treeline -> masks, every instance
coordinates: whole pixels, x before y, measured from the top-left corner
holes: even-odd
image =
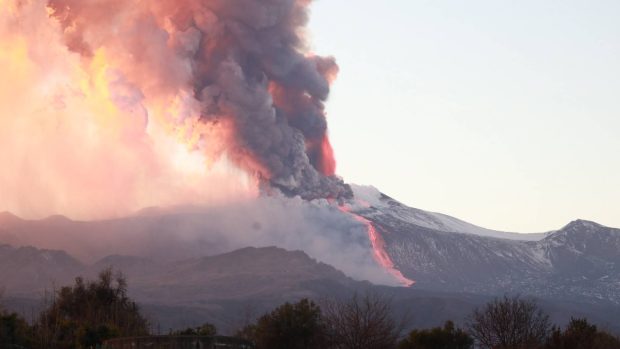
[[[309,300],[305,299],[297,303],[287,303],[260,317],[255,324],[248,325],[237,334],[255,343],[257,349],[451,349],[470,349],[474,348],[495,349],[620,349],[620,339],[598,328],[584,319],[572,319],[564,329],[551,325],[548,317],[534,301],[517,297],[506,297],[496,300],[473,312],[464,328],[458,328],[452,321],[448,321],[441,327],[411,331],[401,337],[402,330],[406,325],[406,319],[397,321],[392,316],[393,312],[389,301],[376,295],[366,295],[339,302],[329,301],[320,306]]]
[[[119,273],[115,275],[110,268],[101,272],[97,280],[86,282],[81,278],[77,278],[74,285],[63,287],[52,294],[50,299],[46,299],[47,306],[30,325],[23,318],[14,313],[0,311],[0,348],[25,348],[56,349],[94,348],[101,344],[106,339],[118,337],[148,335],[148,322],[141,314],[135,302],[131,301],[127,295],[127,284],[125,278]]]
[[[404,331],[408,326],[407,318],[396,319],[390,300],[375,294],[358,295],[342,300],[324,300],[318,304],[306,298],[294,303],[286,303],[258,318],[255,322],[245,326],[235,334],[255,344],[256,349],[470,349],[474,348],[497,349],[620,349],[620,339],[590,323],[585,319],[572,319],[565,328],[552,326],[548,317],[533,300],[516,297],[499,298],[474,311],[461,329],[449,320],[442,327]],[[95,281],[86,281],[78,277],[73,285],[61,288],[47,300],[45,309],[30,324],[17,314],[0,310],[0,349],[32,348],[51,349],[98,348],[106,339],[149,335],[149,325],[139,308],[127,295],[127,283],[124,277],[108,269],[103,271]],[[169,335],[194,336],[213,336],[217,334],[216,327],[208,323],[201,326],[173,332]]]

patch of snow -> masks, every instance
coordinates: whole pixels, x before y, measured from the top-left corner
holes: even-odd
[[[367,206],[372,206],[377,208],[388,207],[388,206],[382,199],[382,193],[378,189],[373,186],[366,186],[356,185],[352,184],[351,187],[354,193],[356,200],[357,200],[355,204],[359,207],[352,207],[355,208],[363,208]]]
[[[383,214],[388,214],[407,222],[427,228],[445,232],[451,232],[464,233],[481,236],[505,239],[528,241],[539,241],[545,237],[547,233],[535,233],[529,234],[506,232],[499,231],[483,228],[450,216],[444,214],[426,211],[409,207],[397,201],[393,201],[397,206],[390,204],[392,200],[385,199],[377,188],[370,186],[350,185],[357,200],[353,210],[368,208],[370,206],[375,208]]]
[[[552,267],[552,264],[544,247],[538,244],[537,245],[537,246],[531,250],[531,255],[534,262],[540,265],[543,265],[548,267]]]

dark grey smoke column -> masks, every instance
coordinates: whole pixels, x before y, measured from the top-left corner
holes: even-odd
[[[303,31],[307,23],[309,0],[164,0],[137,2],[118,0],[98,1],[90,0],[47,0],[53,16],[63,25],[68,48],[87,56],[108,39],[117,40],[113,22],[125,23],[134,10],[141,11],[139,21],[158,27],[164,35],[174,32],[173,40],[166,43],[176,57],[187,63],[194,97],[201,106],[201,122],[224,125],[231,130],[231,139],[226,142],[226,152],[238,165],[254,173],[265,182],[288,195],[299,195],[305,199],[326,198],[343,199],[352,197],[352,191],[335,173],[335,162],[327,134],[324,105],[330,91],[329,82],[337,75],[338,68],[334,60],[309,54],[303,39]],[[143,33],[139,33],[134,40],[128,40],[121,53],[156,61],[159,57],[149,51],[140,50],[141,45],[150,45]],[[106,38],[98,31],[105,28]]]
[[[321,149],[328,135],[323,103],[329,95],[328,77],[336,75],[338,68],[333,59],[305,55],[301,32],[307,21],[307,7],[310,1],[278,0],[219,0],[204,2],[204,13],[214,17],[202,22],[193,18],[175,24],[200,30],[200,45],[195,58],[195,93],[204,106],[203,118],[205,122],[217,122],[219,118],[232,118],[236,133],[237,161],[243,162],[247,156],[266,168],[270,184],[289,195],[299,195],[305,199],[326,198],[347,198],[352,196],[351,188],[322,165],[333,160],[330,147],[327,154]]]

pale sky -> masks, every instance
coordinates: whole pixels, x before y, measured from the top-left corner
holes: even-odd
[[[536,232],[557,229],[578,217],[620,228],[620,0],[505,0],[432,1],[412,0],[319,0],[314,3],[310,27],[312,47],[318,54],[336,56],[341,69],[328,104],[331,136],[338,160],[338,171],[348,182],[373,185],[404,203],[418,208],[445,213],[488,228],[522,232]]]

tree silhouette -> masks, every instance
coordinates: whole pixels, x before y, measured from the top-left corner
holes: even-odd
[[[254,342],[257,349],[320,349],[324,348],[325,331],[321,317],[321,309],[313,302],[307,299],[303,299],[295,304],[287,303],[283,304],[271,312],[260,317],[255,325],[250,325],[240,331],[239,335]]]
[[[0,348],[20,348],[31,347],[32,343],[32,330],[28,323],[23,318],[17,314],[4,311],[0,309]]]
[[[497,299],[489,303],[482,309],[476,309],[468,325],[468,329],[470,334],[482,348],[505,349],[533,349],[542,347],[549,335],[550,331],[549,317],[538,307],[535,301],[522,299],[518,296],[510,298],[505,296],[501,299]]]
[[[338,349],[392,349],[396,346],[399,335],[404,324],[399,324],[393,319],[390,301],[375,294],[368,294],[361,296],[355,294],[351,299],[344,301],[326,301],[324,308],[324,319],[326,324],[330,347]]]
[[[206,323],[202,325],[194,328],[189,327],[183,330],[175,331],[171,333],[172,335],[187,336],[213,336],[217,335],[217,330],[214,324]]]
[[[76,278],[74,285],[61,288],[54,296],[49,307],[42,312],[34,327],[37,336],[38,348],[90,348],[100,344],[106,339],[121,336],[127,336],[144,335],[148,333],[148,324],[145,318],[140,314],[138,306],[127,297],[127,280],[120,274],[114,275],[111,269],[106,269],[99,274],[98,281],[86,282],[80,277]]]
[[[469,349],[473,347],[474,340],[466,333],[462,330],[455,327],[453,321],[447,321],[443,326],[425,330],[412,330],[407,337],[399,343],[399,349]]]
[[[548,349],[620,349],[620,339],[606,332],[598,330],[596,326],[588,322],[586,318],[576,319],[572,318],[563,332],[558,328],[554,328],[551,336],[545,348]]]

